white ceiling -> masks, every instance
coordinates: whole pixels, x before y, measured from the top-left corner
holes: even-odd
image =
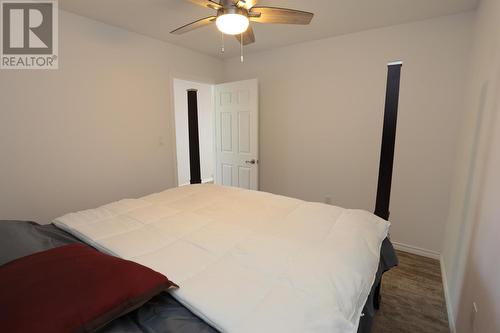
[[[375,28],[463,12],[476,8],[478,0],[259,0],[258,4],[279,7],[284,7],[308,11],[316,13],[310,26],[253,24],[257,42],[245,48],[246,53],[264,50],[292,44]],[[178,36],[168,33],[173,29],[200,18],[212,15],[215,11],[195,5],[185,0],[59,0],[59,5],[62,9],[131,31],[192,49],[213,56],[229,57],[239,54],[239,45],[233,36],[226,36],[226,51],[224,55],[220,55],[221,36],[214,25]]]

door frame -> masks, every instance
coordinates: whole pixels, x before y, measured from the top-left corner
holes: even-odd
[[[192,81],[197,83],[211,85],[212,89],[212,99],[215,104],[214,88],[216,84],[216,81],[210,78],[197,76],[184,73],[172,73],[169,75],[170,95],[170,114],[169,119],[171,126],[170,137],[172,144],[173,142],[172,148],[173,172],[173,181],[174,187],[179,187],[178,174],[177,145],[177,134],[175,112],[175,89],[174,80]],[[213,126],[215,126],[215,105],[212,120]],[[214,132],[212,136],[214,146],[216,142],[215,134]],[[214,162],[216,157],[216,152],[214,149]],[[214,176],[214,182],[215,180],[215,174]],[[215,164],[214,169],[215,171]]]

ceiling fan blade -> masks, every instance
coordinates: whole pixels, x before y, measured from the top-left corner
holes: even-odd
[[[174,30],[170,33],[179,35],[188,32],[202,27],[213,23],[216,19],[216,16],[210,16],[185,25]]]
[[[254,6],[249,13],[249,19],[252,21],[262,23],[292,24],[301,24],[306,25],[310,23],[314,15],[313,13],[302,11],[290,9],[273,7],[259,6]]]
[[[251,44],[255,42],[255,36],[252,27],[249,26],[247,30],[242,34],[243,40],[243,45],[246,45]],[[236,39],[241,43],[241,35],[237,34],[239,35],[235,35]]]
[[[189,1],[200,6],[217,10],[221,9],[223,7],[218,1],[212,0],[187,0]]]

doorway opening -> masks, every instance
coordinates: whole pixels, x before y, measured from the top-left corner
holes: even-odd
[[[201,183],[212,183],[255,190],[259,190],[259,120],[258,83],[257,79],[225,83],[216,85],[178,79],[173,79],[173,86],[176,141],[177,181],[179,186]]]
[[[179,186],[189,185],[192,179],[191,174],[190,142],[189,127],[188,91],[192,92],[196,91],[197,107],[197,114],[199,150],[199,167],[202,183],[214,183],[215,154],[214,141],[214,113],[213,92],[214,86],[210,84],[184,80],[174,79],[173,83],[174,97],[175,123],[177,167],[177,180]]]

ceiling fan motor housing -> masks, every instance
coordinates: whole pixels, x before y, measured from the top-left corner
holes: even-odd
[[[218,2],[220,3],[220,5],[225,8],[229,8],[233,7],[237,8],[238,7],[237,5],[239,1],[227,0],[222,0]]]
[[[248,11],[243,8],[235,7],[237,6],[233,6],[231,7],[225,7],[218,10],[217,15],[218,16],[224,15],[227,14],[237,14],[242,15],[246,17],[248,17]]]

